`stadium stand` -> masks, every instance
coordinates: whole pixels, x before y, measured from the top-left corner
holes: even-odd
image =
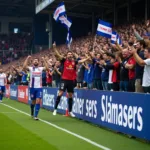
[[[0,37],[0,47],[3,57],[2,57],[3,59],[1,60],[1,64],[4,64],[9,63],[13,61],[18,59],[20,57],[26,55],[28,55],[29,49],[31,52],[33,37],[30,33],[25,33],[23,34],[9,34],[11,35],[1,34]]]
[[[78,67],[77,72],[77,82],[78,88],[83,88],[106,90],[118,90],[131,92],[135,92],[135,88],[134,86],[136,78],[135,73],[136,75],[136,63],[129,50],[129,46],[133,45],[140,50],[144,50],[145,45],[149,47],[149,27],[145,25],[144,21],[138,24],[131,24],[119,26],[115,28],[118,32],[121,37],[122,41],[122,47],[115,44],[111,44],[110,40],[106,38],[100,37],[97,36],[95,41],[95,37],[89,34],[88,36],[77,39],[74,40],[71,46],[71,49],[74,53],[75,57],[82,59],[86,57],[86,55],[91,55],[91,59],[96,60],[96,62],[88,62]],[[37,58],[41,59],[43,55],[49,64],[52,80],[51,82],[55,81],[55,73],[54,68],[57,58],[54,56],[52,48],[48,50],[42,50],[40,53],[32,55],[33,58]],[[13,76],[13,71],[12,64],[15,69],[20,69],[16,71],[18,71],[19,73],[25,58],[21,56],[21,58],[17,60],[2,66],[7,69],[5,71]],[[65,56],[68,49],[66,45],[62,45],[58,47],[59,52]],[[113,77],[112,71],[116,69],[112,69],[110,65],[113,65],[117,61],[119,65],[117,70],[118,74]],[[114,59],[114,62],[112,62],[104,69],[103,65],[104,61],[109,61]],[[18,43],[23,45],[27,43],[24,38]],[[46,83],[46,77],[43,76],[44,83]],[[126,59],[126,65],[121,63]],[[40,64],[42,67],[42,60],[40,60]],[[142,79],[143,72],[139,78]],[[127,87],[124,85],[125,81],[127,83]],[[11,84],[16,84],[12,80]],[[90,74],[86,73],[90,70]],[[21,77],[20,81],[16,83],[21,83]],[[52,87],[56,87],[54,83]],[[31,39],[29,35],[28,40]],[[127,67],[131,65],[131,68]],[[80,81],[84,81],[84,85],[82,82]],[[107,86],[104,85],[106,82]],[[122,85],[118,83],[123,83]],[[6,42],[7,44],[7,39]],[[9,45],[8,48],[9,50]]]

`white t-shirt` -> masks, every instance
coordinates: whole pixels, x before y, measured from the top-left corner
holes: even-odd
[[[150,58],[143,61],[146,63],[146,64],[144,68],[143,81],[142,86],[145,87],[149,87],[150,85]]]
[[[0,75],[0,86],[5,86],[6,75],[3,73],[1,74]]]
[[[29,74],[30,72],[30,87],[35,88],[42,88],[42,74],[44,67],[29,67],[29,72],[30,70]]]
[[[110,84],[114,83],[112,81],[113,70],[109,70],[109,78],[108,83]]]

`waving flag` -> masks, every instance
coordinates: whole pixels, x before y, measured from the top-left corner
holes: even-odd
[[[58,7],[56,9],[54,13],[53,18],[57,21],[58,21],[60,16],[62,16],[66,14],[66,11],[65,6],[63,1],[62,3],[60,3]]]
[[[122,41],[119,35],[117,33],[117,43],[120,45],[122,45]]]
[[[115,44],[115,43],[117,40],[117,33],[116,32],[112,32],[111,39],[111,43],[114,44]]]
[[[112,24],[111,24],[107,22],[105,22],[101,20],[99,20],[99,22],[97,30],[97,35],[106,37],[111,39],[112,31]]]
[[[67,43],[67,44],[69,48],[72,42],[72,38],[70,32],[71,31],[68,31],[66,43]]]
[[[60,22],[68,29],[71,27],[72,23],[72,21],[67,17],[63,15],[64,16],[59,17]]]

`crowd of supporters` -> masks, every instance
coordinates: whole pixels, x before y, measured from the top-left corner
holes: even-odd
[[[146,66],[144,70],[144,65],[150,66],[148,59],[150,51],[150,34],[149,21],[145,22],[136,24],[128,25],[124,25],[114,28],[119,34],[122,40],[122,45],[120,45],[116,42],[115,44],[111,44],[110,39],[98,36],[93,36],[89,34],[87,37],[80,38],[78,39],[74,39],[70,49],[74,55],[74,59],[78,61],[79,60],[86,58],[90,56],[90,59],[86,63],[80,64],[76,66],[76,72],[74,77],[75,87],[80,88],[98,90],[122,91],[131,92],[137,92],[144,93],[142,92],[150,93],[150,78],[148,72],[150,73],[150,68]],[[43,64],[41,57],[44,57],[47,62],[49,66],[49,71],[43,72],[42,76],[43,82],[43,86],[54,87],[59,87],[61,79],[62,67],[61,62],[54,54],[53,49],[49,49],[51,50],[46,50],[32,56],[34,58],[39,58],[41,67]],[[21,85],[28,85],[29,78],[30,74],[26,71],[22,70],[22,65],[25,59],[26,58],[21,58],[16,61],[14,61],[10,64],[3,65],[3,68],[7,74],[7,82],[10,84]],[[68,50],[69,50],[66,45],[62,45],[57,48],[61,55],[65,56]],[[142,59],[136,59],[137,55]],[[29,61],[30,65],[32,64],[32,61]],[[144,80],[147,81],[143,81],[143,75],[144,73]],[[146,61],[140,61],[144,59]]]
[[[21,33],[17,34],[0,34],[0,50],[2,57],[1,57],[2,59],[0,60],[1,64],[5,64],[14,61],[12,60],[16,60],[20,57],[23,56],[28,53],[28,50],[31,50],[32,46],[33,35],[30,33]]]

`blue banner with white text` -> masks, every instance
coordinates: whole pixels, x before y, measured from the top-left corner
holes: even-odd
[[[12,85],[10,85],[10,98],[13,100],[18,100],[18,86]]]
[[[150,95],[146,94],[124,93],[126,92],[107,92],[103,91],[83,90],[75,90],[74,97],[73,111],[75,114],[77,118],[85,120],[97,125],[103,126],[111,129],[115,131],[121,132],[127,134],[140,138],[148,140],[150,140],[150,129],[149,131],[150,123],[150,117],[149,119],[150,110],[148,106],[150,106]],[[50,110],[53,110],[57,94],[57,89],[51,88],[43,88],[43,107]],[[58,108],[58,112],[64,114],[67,107],[68,107],[68,102],[65,93],[63,97],[62,95],[61,101]]]

